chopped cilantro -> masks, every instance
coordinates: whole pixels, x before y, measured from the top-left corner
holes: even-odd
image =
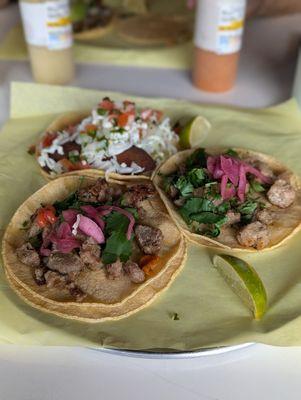
[[[247,200],[239,206],[238,205],[237,211],[241,213],[241,222],[246,224],[250,222],[258,206],[258,203],[255,201],[251,200]]]
[[[97,111],[98,115],[102,115],[102,116],[106,114],[107,111],[106,110],[102,108],[98,108]]]
[[[75,154],[71,152],[70,152],[68,156],[69,160],[73,163],[77,163],[76,162],[80,161],[80,157],[79,154]]]
[[[239,158],[239,154],[234,150],[230,148],[231,149],[228,149],[225,153],[225,154],[235,158]]]
[[[192,184],[183,176],[179,177],[175,184],[175,186],[180,192],[183,197],[184,197],[188,196],[192,194],[194,188]]]
[[[178,313],[175,312],[171,314],[171,319],[173,320],[177,320],[175,321],[180,320],[180,318],[178,314]]]
[[[206,174],[203,168],[194,168],[188,172],[188,179],[190,182],[194,187],[198,187],[203,186],[203,184],[206,178]]]
[[[194,166],[202,167],[203,168],[207,166],[207,163],[205,150],[204,148],[200,148],[196,150],[187,158],[186,163],[187,168],[191,168]]]
[[[132,248],[133,238],[129,241],[126,237],[126,233],[128,228],[129,223],[129,219],[124,215],[117,212],[111,212],[106,218],[106,227],[105,229],[107,238],[106,242],[105,247],[102,254],[102,260],[105,264],[109,264],[115,262],[119,258],[122,262],[127,261],[130,257],[132,252]],[[136,208],[127,208],[127,211],[131,212],[134,216],[136,220],[138,216]]]
[[[264,192],[265,190],[265,189],[259,182],[255,180],[251,180],[250,183],[250,189],[251,189],[255,192],[259,193],[260,192]]]
[[[29,242],[32,246],[33,248],[37,250],[41,248],[43,240],[42,242],[42,236],[40,233],[39,235],[29,238]]]

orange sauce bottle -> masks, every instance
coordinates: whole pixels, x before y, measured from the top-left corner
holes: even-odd
[[[223,92],[229,90],[233,87],[236,78],[237,68],[241,46],[246,6],[246,0],[197,0],[196,17],[194,41],[194,60],[192,74],[193,84],[200,89],[211,92]]]

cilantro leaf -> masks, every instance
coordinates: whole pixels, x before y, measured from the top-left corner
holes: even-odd
[[[180,192],[183,197],[188,196],[192,194],[194,188],[192,184],[183,176],[182,176],[180,177],[179,177],[175,184],[175,186]]]
[[[196,150],[188,157],[186,161],[186,165],[188,168],[192,168],[194,166],[202,167],[202,168],[206,167],[207,163],[205,150],[204,148],[200,148]]]
[[[250,183],[250,188],[255,192],[264,192],[265,190],[265,189],[259,182],[255,180],[251,180]]]
[[[206,178],[206,176],[205,172],[203,168],[194,168],[188,172],[188,179],[191,184],[195,187],[199,187],[204,185],[203,184]]]
[[[200,223],[209,224],[215,224],[222,225],[227,219],[228,218],[224,216],[219,214],[216,214],[212,212],[200,212],[202,213],[192,214],[191,213],[190,218]]]
[[[241,214],[241,222],[246,224],[250,222],[252,218],[254,213],[256,210],[258,206],[258,204],[256,201],[248,200],[247,201],[240,205],[237,209]]]
[[[107,216],[106,221],[106,233],[111,234],[115,231],[120,231],[125,233],[127,229],[129,224],[129,220],[126,216],[115,211],[114,211]]]
[[[130,258],[132,251],[132,240],[127,240],[125,232],[120,231],[114,231],[106,241],[106,245],[102,254],[102,260],[105,264],[109,264],[115,262],[119,257],[122,262],[126,261]]]
[[[225,152],[225,154],[235,158],[239,158],[239,154],[234,150],[230,148]]]

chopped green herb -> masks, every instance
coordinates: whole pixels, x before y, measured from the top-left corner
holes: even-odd
[[[39,235],[29,238],[29,242],[32,246],[33,248],[37,250],[38,248],[39,250],[42,245],[42,236],[40,233]]]
[[[205,150],[204,148],[200,148],[196,150],[195,150],[190,157],[187,158],[186,163],[187,168],[191,168],[194,166],[202,167],[203,168],[207,166],[206,155]]]
[[[259,182],[255,180],[251,180],[250,183],[250,189],[251,189],[255,192],[259,193],[260,192],[264,192],[265,190],[265,189]]]
[[[105,264],[109,264],[115,262],[119,257],[122,262],[126,261],[130,258],[132,251],[132,240],[127,240],[125,232],[119,231],[115,231],[107,238],[106,243],[104,250],[102,254],[102,260]]]
[[[179,313],[174,312],[176,313],[171,314],[171,319],[173,320],[177,320],[175,321],[180,320],[180,318],[178,314]]]
[[[98,115],[102,115],[102,116],[106,114],[107,111],[106,110],[102,108],[98,108],[97,111]]]
[[[230,148],[230,149],[227,150],[225,154],[235,158],[239,158],[239,154],[234,150]]]
[[[258,203],[255,201],[251,200],[247,200],[237,208],[237,211],[241,213],[241,222],[245,224],[249,223],[251,221],[254,214],[258,206]]]
[[[80,161],[80,157],[79,154],[75,154],[70,152],[68,156],[69,160],[73,163],[75,163],[79,161]]]
[[[192,185],[196,188],[197,187],[203,186],[203,184],[206,178],[206,174],[203,168],[194,168],[188,172],[188,179]]]
[[[179,177],[175,184],[175,186],[180,192],[183,197],[184,197],[188,196],[192,194],[194,188],[192,184],[183,176]]]

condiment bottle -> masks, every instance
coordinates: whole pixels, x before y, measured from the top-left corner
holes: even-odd
[[[211,92],[223,92],[232,88],[234,84],[237,72],[237,68],[241,46],[245,13],[246,5],[246,0],[198,0],[196,11],[196,18],[194,40],[194,61],[192,75],[194,85],[200,89]]]
[[[74,76],[74,65],[72,49],[72,28],[70,18],[69,0],[53,0],[49,1],[29,0],[20,0],[20,7],[24,30],[29,53],[33,77],[37,82],[51,84],[65,84],[71,81]]]

